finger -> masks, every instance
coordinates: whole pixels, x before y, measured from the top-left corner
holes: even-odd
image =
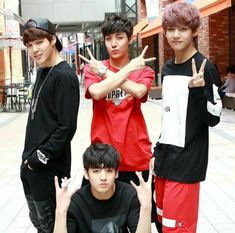
[[[146,62],[152,61],[156,60],[156,57],[153,57],[149,58],[143,60]]]
[[[144,57],[145,54],[148,48],[148,46],[146,45],[143,50],[140,56]]]
[[[195,64],[195,60],[193,57],[192,62],[192,70],[193,76],[196,76],[197,74],[196,65]]]
[[[151,160],[150,159],[149,166],[149,172],[148,181],[146,182],[151,183],[152,181],[153,172],[154,162],[155,158]]]
[[[202,63],[200,68],[199,73],[202,72],[200,73],[204,73],[205,66],[207,61],[207,59],[204,59]]]
[[[142,176],[142,172],[139,172],[137,171],[135,172],[139,180],[140,184],[146,183],[145,182]]]
[[[135,189],[136,191],[138,187],[132,180],[131,180],[130,183]]]
[[[95,59],[89,48],[87,46],[87,51],[89,56],[90,56],[91,59]]]
[[[88,63],[91,61],[89,60],[85,57],[80,54],[78,56],[83,60]]]
[[[58,190],[59,190],[59,186],[58,177],[56,176],[54,177],[55,189]]]

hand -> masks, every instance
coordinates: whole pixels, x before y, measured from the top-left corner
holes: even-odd
[[[156,57],[153,57],[145,59],[144,60],[144,56],[148,48],[148,46],[145,46],[141,54],[137,57],[131,60],[129,64],[127,65],[131,67],[131,71],[140,70],[144,68],[145,67],[145,63],[151,61],[156,60]]]
[[[190,88],[201,87],[205,86],[204,73],[204,71],[206,63],[207,60],[205,58],[203,61],[200,68],[198,74],[197,72],[194,57],[192,60],[192,68],[193,76],[191,80],[190,80],[188,85]]]
[[[152,165],[150,160],[149,165],[149,174],[147,182],[145,182],[142,176],[142,172],[136,172],[136,174],[139,179],[140,185],[138,186],[132,181],[130,181],[131,185],[135,188],[136,192],[137,192],[138,198],[142,207],[147,208],[151,208],[152,204]]]
[[[88,63],[90,71],[97,74],[100,66],[103,66],[103,63],[102,62],[95,59],[91,52],[89,48],[87,48],[88,55],[89,55],[91,59],[90,60],[80,54],[79,53],[79,57],[83,60]]]
[[[58,178],[56,175],[54,179],[55,184],[56,194],[56,211],[62,213],[67,213],[67,210],[69,206],[71,199],[72,195],[79,189],[68,190],[70,189],[68,187],[71,180],[72,179],[67,179],[67,177],[66,176],[63,180],[62,178],[61,189],[59,186]]]
[[[24,164],[27,165],[28,169],[29,169],[33,171],[33,170],[29,164],[28,165],[28,160],[26,160],[25,159]]]

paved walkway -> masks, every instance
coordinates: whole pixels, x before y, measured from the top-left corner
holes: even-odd
[[[200,212],[199,214],[198,233],[235,233],[235,111],[224,109],[220,124],[210,130],[210,158],[207,176],[207,180],[201,184]],[[36,233],[29,220],[28,215],[28,210],[25,201],[19,175],[19,169],[24,140],[25,129],[28,113],[6,113],[0,112],[0,185],[1,189],[0,208],[0,217],[1,221],[0,228],[0,233]],[[82,169],[81,156],[86,147],[89,146],[89,137],[91,117],[91,105],[90,101],[82,99],[78,120],[78,128],[75,136],[72,142],[72,148],[73,156],[72,169],[73,185],[80,185],[83,170]],[[151,140],[155,143],[160,133],[160,124],[161,100],[149,100],[143,107],[143,111],[145,116]]]

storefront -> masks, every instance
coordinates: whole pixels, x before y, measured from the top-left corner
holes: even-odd
[[[217,65],[221,76],[225,75],[226,67],[231,64],[235,64],[235,43],[234,45],[235,37],[235,5],[234,1],[228,0],[188,0],[187,2],[194,4],[200,11],[202,19],[200,31],[198,39],[198,49],[209,59]],[[157,64],[155,68],[156,73],[160,73],[161,68],[167,59],[173,55],[173,51],[169,46],[163,34],[161,24],[161,16],[160,16],[148,24],[141,30],[139,30],[139,36],[142,41],[142,47],[148,44],[150,48],[147,55],[148,57],[157,56]],[[167,4],[173,2],[168,0],[169,1],[161,1],[161,8],[165,7]],[[135,26],[136,31],[142,23],[141,22]],[[159,84],[156,75],[156,84]]]

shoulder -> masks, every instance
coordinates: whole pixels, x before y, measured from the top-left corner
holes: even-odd
[[[90,185],[84,185],[86,186],[82,186],[78,191],[74,193],[71,199],[70,208],[69,206],[70,211],[76,209],[81,207],[79,206],[82,206],[84,201],[88,201],[89,198],[90,200],[90,193],[89,189]]]
[[[78,78],[74,71],[72,69],[67,62],[63,61],[54,67],[54,71],[53,74],[57,82],[72,83],[70,82],[74,83],[74,82],[78,84]]]
[[[116,183],[117,193],[121,194],[123,196],[128,197],[132,197],[136,195],[136,191],[131,185],[120,181],[116,181]]]

